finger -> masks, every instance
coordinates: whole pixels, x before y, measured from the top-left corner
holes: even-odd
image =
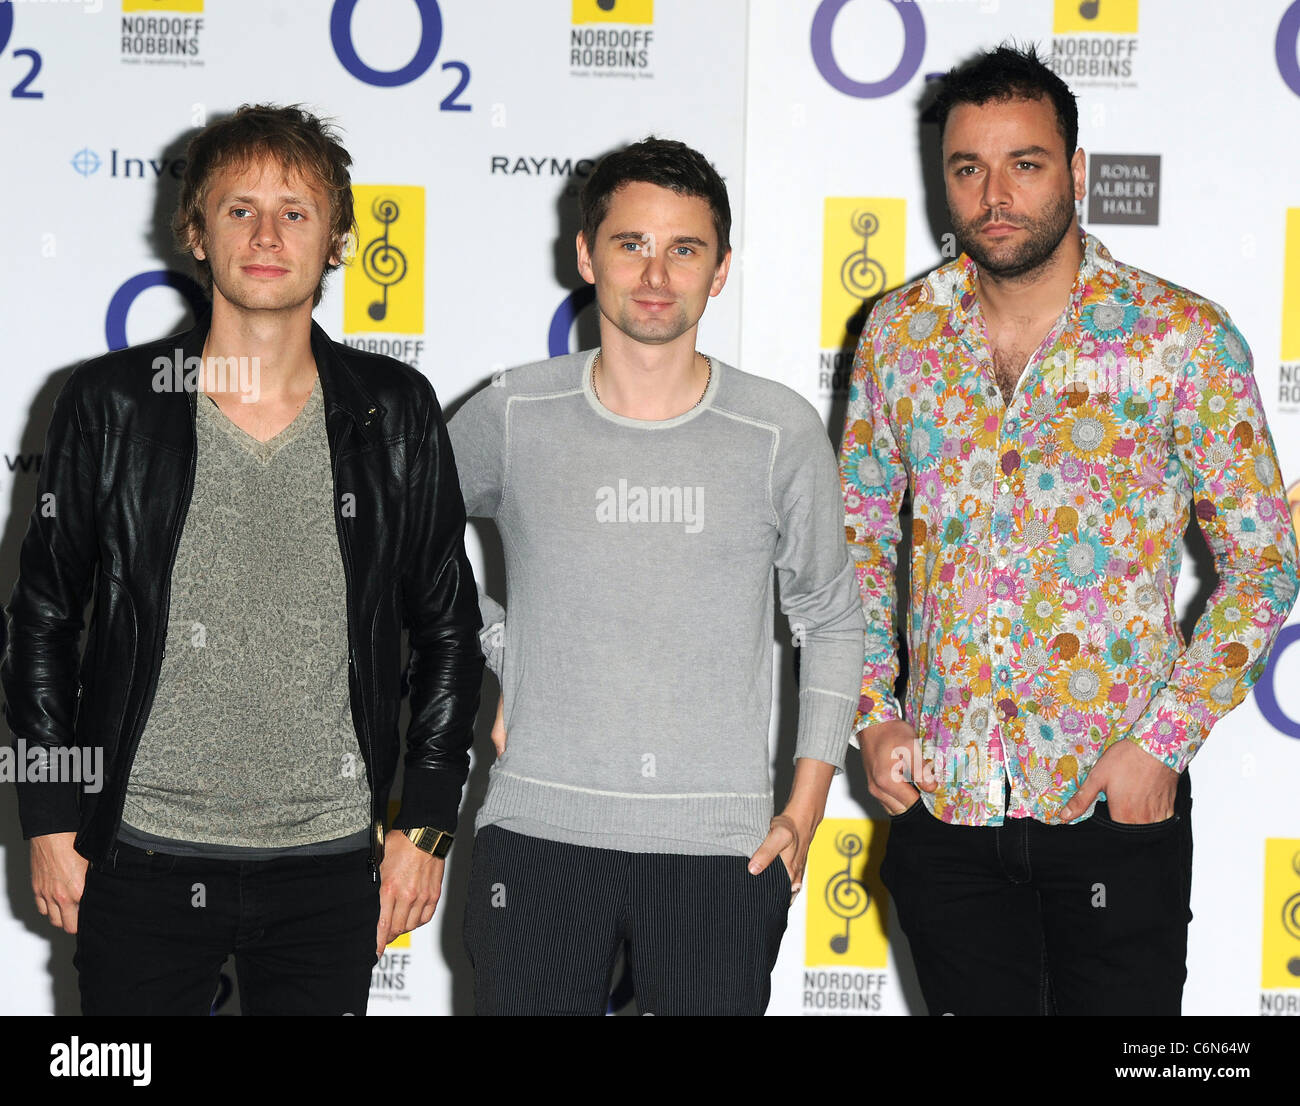
[[[420,918],[422,911],[421,906],[414,899],[408,899],[405,909],[395,914],[395,931],[394,936],[409,932],[418,927],[422,923]]]
[[[918,743],[912,746],[897,746],[890,751],[887,771],[879,772],[872,780],[876,787],[875,796],[883,802],[886,795],[900,805],[900,810],[890,810],[894,815],[912,804],[918,796],[916,777],[925,778],[925,767],[920,758],[920,747]],[[933,791],[933,781],[928,789]]]
[[[789,830],[781,826],[774,826],[751,858],[748,867],[750,874],[757,875],[766,869],[777,855],[792,841],[793,837]]]
[[[797,894],[802,887],[803,867],[802,859],[795,848],[791,848],[782,851],[781,856],[782,861],[785,865],[791,884],[792,894]]]
[[[1061,810],[1061,818],[1066,821],[1071,821],[1080,816],[1090,805],[1103,788],[1095,773],[1087,778],[1083,785]]]
[[[919,799],[919,792],[912,784],[905,782],[898,783],[887,780],[868,789],[881,804],[888,814],[895,816],[902,813]]]

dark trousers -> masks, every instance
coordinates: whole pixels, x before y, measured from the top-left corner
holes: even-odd
[[[144,851],[118,843],[108,862],[91,866],[80,906],[76,957],[84,1015],[209,1015],[222,966],[229,954],[235,954],[241,1011],[246,1015],[365,1015],[375,951],[380,886],[372,879],[367,852],[243,862],[192,858]]]
[[[788,872],[779,857],[757,877],[747,873],[748,858],[739,856],[633,853],[553,842],[488,826],[475,839],[465,923],[465,944],[474,968],[476,1013],[483,1015],[523,1014],[604,1015],[617,953],[625,942],[637,1007],[642,1014],[762,1014],[770,996],[770,977],[785,928],[791,891]]]
[[[1178,1015],[1185,978],[1192,856],[1190,780],[1181,774],[1172,820],[1141,826],[1115,823],[1102,801],[1088,820],[1072,825],[1047,825],[1028,819],[1008,819],[1000,827],[968,827],[941,823],[919,802],[892,821],[881,876],[895,903],[931,1015],[1037,1015]]]

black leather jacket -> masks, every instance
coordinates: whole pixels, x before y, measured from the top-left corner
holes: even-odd
[[[103,746],[103,788],[92,794],[76,782],[26,782],[17,788],[25,837],[77,830],[76,848],[91,861],[106,858],[116,838],[133,758],[154,697],[165,642],[171,575],[195,480],[195,392],[154,390],[155,358],[201,356],[208,320],[183,335],[105,355],[78,367],[56,400],[40,471],[37,501],[21,551],[20,574],[10,603],[8,644],[1,669],[9,727],[28,747]],[[401,363],[334,343],[313,323],[311,343],[322,388],[336,502],[335,516],[346,582],[352,715],[370,783],[373,823],[382,826],[399,754],[398,720],[401,695],[401,629],[409,628],[410,716],[401,808],[394,826],[454,829],[478,701],[482,668],[476,588],[463,543],[465,513],[452,453],[437,399],[426,377]],[[84,654],[78,651],[84,613],[93,588],[93,614]],[[382,829],[376,829],[372,863],[382,859]]]

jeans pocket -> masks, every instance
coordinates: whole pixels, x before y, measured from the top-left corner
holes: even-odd
[[[165,877],[171,873],[181,858],[176,854],[163,853],[152,850],[145,850],[123,844],[117,844],[108,860],[98,868],[104,875],[135,879],[152,879]]]
[[[908,807],[897,814],[889,814],[890,825],[893,826],[906,821],[913,819],[916,815],[918,811],[927,811],[923,800],[918,792],[916,800]]]
[[[1181,815],[1175,813],[1166,819],[1150,823],[1125,823],[1114,820],[1109,812],[1108,805],[1105,801],[1097,802],[1092,818],[1100,825],[1118,832],[1137,835],[1156,834],[1173,827],[1181,821]]]
[[[793,893],[793,882],[788,869],[783,858],[778,854],[769,867],[776,870],[776,877],[774,881],[777,885],[778,893],[787,909],[790,904],[790,899]]]

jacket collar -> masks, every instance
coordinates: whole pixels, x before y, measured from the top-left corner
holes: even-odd
[[[327,424],[332,411],[343,411],[354,423],[357,431],[367,442],[379,439],[385,409],[364,387],[361,380],[340,354],[340,349],[317,323],[312,321],[311,346],[321,384],[322,394],[325,404]]]
[[[340,347],[331,340],[323,329],[313,320],[311,327],[311,347],[320,380],[328,426],[332,412],[338,411],[352,420],[359,435],[368,442],[379,439],[385,409],[365,388],[357,374],[339,353]],[[194,328],[182,335],[179,340],[186,358],[201,357],[211,322],[210,310],[199,318]],[[190,401],[192,411],[197,397],[191,394]]]

